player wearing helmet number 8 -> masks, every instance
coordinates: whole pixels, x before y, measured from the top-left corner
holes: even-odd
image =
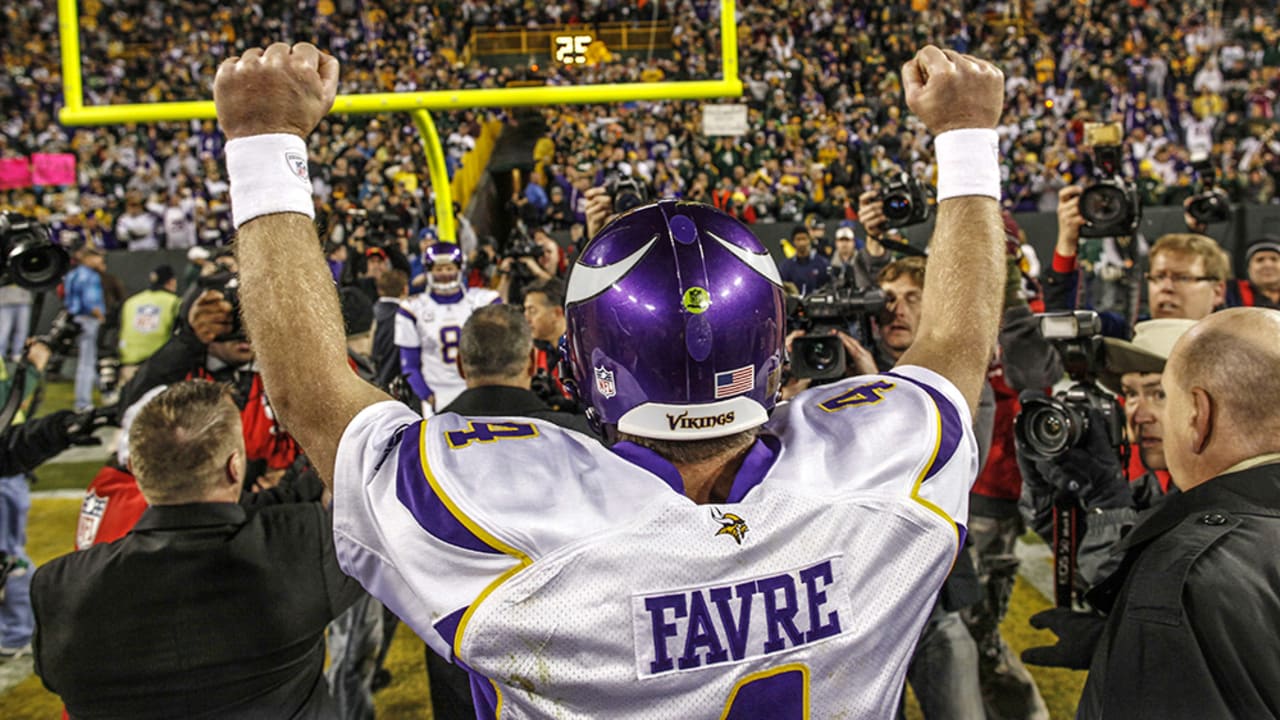
[[[644,206],[615,219],[583,250],[567,285],[568,348],[576,388],[597,423],[619,441],[609,450],[580,435],[534,420],[440,416],[424,420],[348,373],[336,301],[311,223],[300,206],[241,220],[242,304],[276,408],[334,489],[334,540],[341,565],[440,653],[471,672],[478,717],[712,718],[892,717],[912,648],[963,538],[968,492],[978,469],[970,420],[997,331],[1003,271],[996,134],[1003,98],[1003,75],[987,62],[927,46],[902,68],[907,105],[938,135],[939,205],[918,338],[891,374],[857,377],[809,391],[775,406],[783,361],[783,302],[777,268],[748,228],[710,207],[669,201]],[[215,82],[215,102],[231,146],[267,133],[305,137],[329,108],[336,92],[338,64],[310,45],[277,45],[223,62]],[[274,170],[245,168],[230,179],[247,187]],[[289,336],[314,337],[316,352],[296,353]]]
[[[428,275],[428,291],[403,301],[396,317],[395,343],[399,349],[401,369],[415,393],[422,401],[423,416],[431,416],[435,407],[444,407],[465,389],[465,382],[458,372],[457,361],[461,329],[475,308],[501,301],[497,292],[484,288],[466,288],[463,282],[464,262],[461,250],[456,244],[439,242],[427,247],[423,254],[424,267]]]

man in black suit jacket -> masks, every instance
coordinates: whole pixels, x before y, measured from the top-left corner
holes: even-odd
[[[72,718],[338,718],[321,673],[324,657],[324,627],[357,598],[359,586],[340,571],[334,554],[329,513],[317,502],[246,508],[238,504],[245,467],[245,452],[239,412],[224,385],[192,380],[173,385],[141,408],[129,438],[131,467],[150,506],[125,538],[58,558],[35,572],[31,592],[37,626],[34,642],[35,669],[50,690],[60,695]]]
[[[374,331],[371,357],[375,367],[374,384],[385,390],[400,373],[399,351],[394,342],[395,318],[401,302],[407,296],[408,278],[403,271],[392,269],[383,273],[377,280],[378,297],[373,309],[374,317]]]
[[[526,417],[540,419],[596,437],[584,416],[554,411],[529,388],[537,369],[537,357],[530,326],[518,305],[496,304],[477,309],[464,324],[459,340],[459,369],[468,387],[440,412],[469,416]],[[426,663],[435,720],[473,720],[475,713],[471,697],[469,675],[426,647]]]

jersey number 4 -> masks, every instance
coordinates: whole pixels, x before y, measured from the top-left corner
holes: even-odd
[[[524,423],[504,423],[468,422],[467,428],[463,430],[449,431],[444,434],[450,449],[460,449],[468,446],[473,442],[485,443],[508,439],[525,439],[537,437],[539,433],[536,425]]]
[[[870,383],[862,384],[840,394],[829,398],[820,403],[818,407],[827,412],[836,412],[851,407],[875,404],[882,400],[886,392],[895,388],[895,383],[883,381],[875,381]]]
[[[789,664],[748,676],[738,683],[733,690],[721,716],[721,720],[756,720],[761,717],[773,720],[809,720],[809,687],[808,668],[799,664]]]

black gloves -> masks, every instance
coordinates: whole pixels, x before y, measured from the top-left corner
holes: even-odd
[[[1031,617],[1030,624],[1037,629],[1049,629],[1059,637],[1056,645],[1030,648],[1021,652],[1021,659],[1028,664],[1082,670],[1089,669],[1095,649],[1105,628],[1106,618],[1095,614],[1077,612],[1069,608],[1050,608]]]
[[[95,408],[76,413],[69,411],[60,411],[52,415],[58,417],[66,438],[68,445],[81,446],[101,445],[101,440],[93,435],[98,428],[113,424],[114,408]]]

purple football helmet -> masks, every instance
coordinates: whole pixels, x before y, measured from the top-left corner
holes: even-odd
[[[455,293],[463,287],[461,280],[464,270],[464,258],[460,247],[454,243],[444,242],[437,242],[427,247],[423,254],[423,266],[428,274],[428,281],[433,292],[444,294]],[[436,280],[432,272],[438,263],[453,263],[457,269],[452,281],[440,282]]]
[[[567,349],[576,391],[594,421],[643,438],[687,440],[724,436],[763,424],[777,399],[784,353],[785,310],[779,270],[761,242],[742,223],[713,207],[702,204],[665,200],[629,211],[609,224],[587,245],[571,271],[566,290]]]

